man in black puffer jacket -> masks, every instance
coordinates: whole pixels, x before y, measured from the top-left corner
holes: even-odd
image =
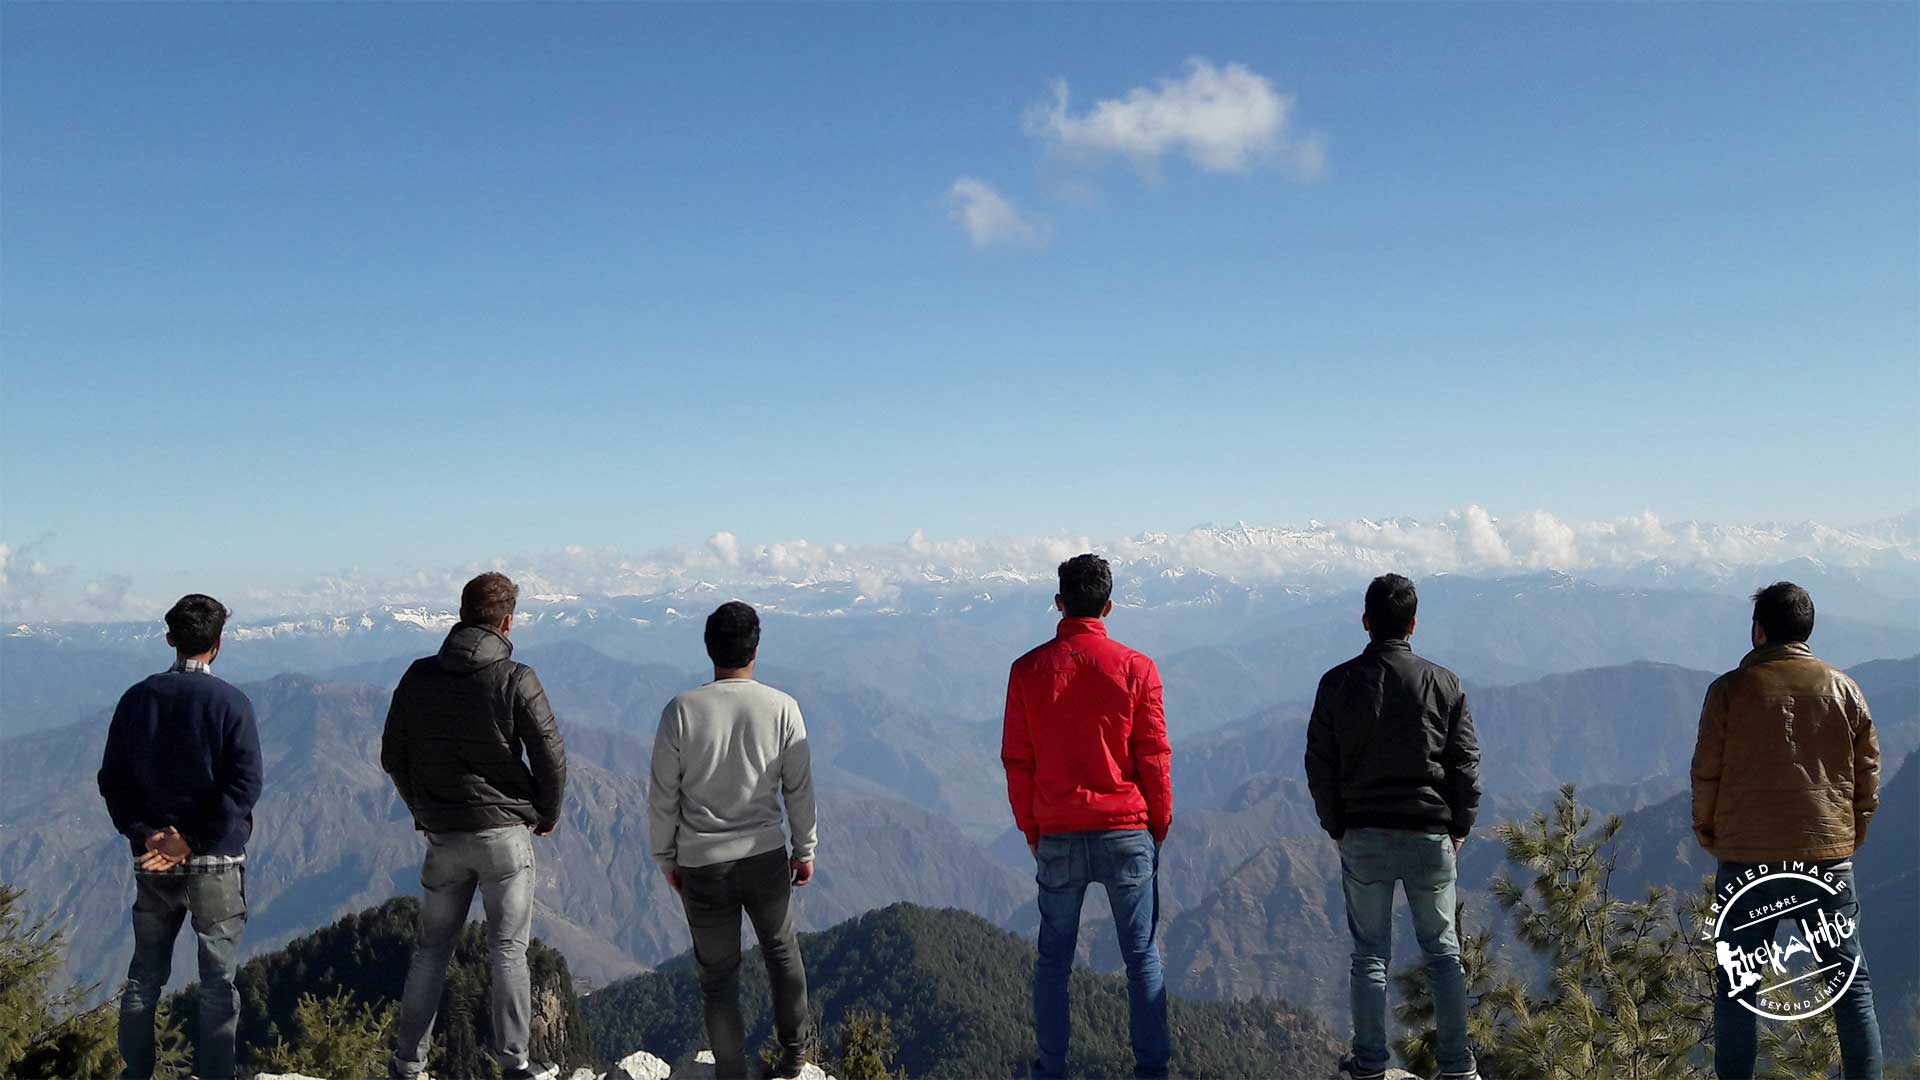
[[[418,938],[397,1021],[390,1076],[411,1078],[423,1071],[451,954],[477,889],[486,912],[491,954],[493,1051],[508,1080],[534,1076],[528,1055],[532,1006],[526,956],[533,908],[534,858],[531,836],[549,836],[558,824],[566,778],[565,749],[544,690],[532,669],[511,660],[510,630],[519,590],[505,575],[487,572],[469,581],[462,593],[461,616],[437,655],[414,662],[395,689],[383,738],[382,763],[428,841]]]
[[[1466,1034],[1466,996],[1455,925],[1456,853],[1473,824],[1479,798],[1479,749],[1460,682],[1453,672],[1414,655],[1408,641],[1416,625],[1417,593],[1408,578],[1390,573],[1374,580],[1366,592],[1363,625],[1373,641],[1361,655],[1327,672],[1321,681],[1309,724],[1305,768],[1321,825],[1339,845],[1349,926],[1354,939],[1350,980],[1354,1035],[1352,1051],[1341,1063],[1342,1075],[1360,1080],[1382,1077],[1389,1059],[1386,1025],[1386,979],[1395,884],[1402,882],[1433,990],[1437,1033],[1436,1055],[1444,1080],[1464,1080],[1478,1075]]]

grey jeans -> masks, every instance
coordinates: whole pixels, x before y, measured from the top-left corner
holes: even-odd
[[[516,825],[473,832],[426,833],[428,848],[422,872],[423,897],[416,946],[402,997],[390,1071],[405,1078],[420,1075],[427,1063],[434,1020],[441,1002],[450,958],[467,918],[475,891],[479,891],[486,916],[492,984],[491,991],[492,1051],[504,1071],[528,1068],[531,1007],[527,949],[530,935],[535,877],[531,832],[526,826]]]
[[[789,855],[784,848],[743,859],[709,866],[680,868],[681,896],[690,929],[703,994],[706,1032],[715,1058],[714,1075],[721,1080],[746,1078],[745,1026],[738,1002],[739,971],[741,963],[741,919],[744,912],[761,946],[774,1008],[776,1038],[783,1054],[799,1059],[807,1016],[807,984],[793,921]]]
[[[129,1080],[148,1080],[155,1066],[154,1009],[170,975],[176,935],[190,912],[198,946],[198,1029],[194,1075],[212,1080],[234,1078],[238,999],[232,975],[246,918],[244,869],[236,865],[214,871],[165,874],[136,873],[136,897],[132,912],[135,948],[120,1006],[119,1044]]]

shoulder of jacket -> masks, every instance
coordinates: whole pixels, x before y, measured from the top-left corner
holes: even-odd
[[[1725,694],[1731,691],[1744,680],[1747,669],[1737,667],[1722,674],[1713,680],[1707,688],[1707,696],[1710,698],[1718,694]]]
[[[1452,670],[1435,662],[1422,658],[1422,662],[1435,680],[1444,688],[1451,693],[1458,694],[1463,693],[1463,684],[1458,674]]]
[[[209,676],[219,693],[226,701],[227,705],[243,708],[249,711],[253,709],[253,704],[249,696],[239,687],[216,676]]]
[[[1035,646],[1014,660],[1010,669],[1012,673],[1017,674],[1034,665],[1039,659],[1053,651],[1059,644],[1058,639],[1052,639]]]
[[[798,714],[800,710],[800,705],[797,699],[789,693],[777,687],[762,683],[756,684],[765,695],[784,710],[788,710]]]

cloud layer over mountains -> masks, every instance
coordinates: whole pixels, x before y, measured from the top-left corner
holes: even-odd
[[[1081,551],[1096,550],[1142,574],[1204,572],[1247,584],[1306,582],[1344,586],[1389,569],[1417,576],[1456,573],[1491,576],[1550,569],[1616,581],[1684,573],[1692,583],[1708,582],[1734,568],[1769,567],[1809,558],[1830,569],[1877,575],[1889,572],[1902,595],[1920,578],[1920,510],[1851,530],[1810,523],[1742,526],[1664,521],[1650,513],[1607,519],[1572,520],[1539,510],[1501,516],[1473,505],[1432,519],[1399,518],[1281,526],[1203,526],[1176,533],[1148,532],[1115,539],[1062,533],[990,539],[932,538],[919,531],[896,543],[858,545],[805,539],[767,541],[722,531],[701,544],[642,553],[613,548],[564,547],[546,552],[484,558],[459,566],[381,576],[358,571],[316,576],[296,585],[247,588],[228,601],[251,615],[346,612],[382,605],[448,606],[466,577],[482,569],[504,570],[521,582],[523,598],[657,596],[698,585],[762,588],[836,583],[851,588],[875,607],[884,607],[904,587],[941,583],[990,589],[1048,580],[1057,562]],[[62,569],[50,553],[0,549],[0,615],[13,620],[93,620],[149,617],[164,600],[136,582]]]

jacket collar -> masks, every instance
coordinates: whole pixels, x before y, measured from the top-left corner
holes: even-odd
[[[458,624],[450,631],[438,654],[439,662],[444,669],[456,672],[470,672],[508,658],[512,652],[512,643],[495,629],[478,624],[462,622]]]
[[[1741,661],[1739,666],[1743,668],[1775,660],[1789,658],[1811,658],[1813,654],[1809,646],[1804,642],[1777,644],[1770,644],[1751,650]]]
[[[1398,639],[1386,639],[1370,642],[1365,652],[1372,654],[1388,651],[1411,651],[1410,641],[1401,637]]]
[[[1100,637],[1107,637],[1108,633],[1103,621],[1097,618],[1064,617],[1059,622],[1056,635],[1056,640],[1063,640],[1072,637],[1084,635],[1094,635]]]

